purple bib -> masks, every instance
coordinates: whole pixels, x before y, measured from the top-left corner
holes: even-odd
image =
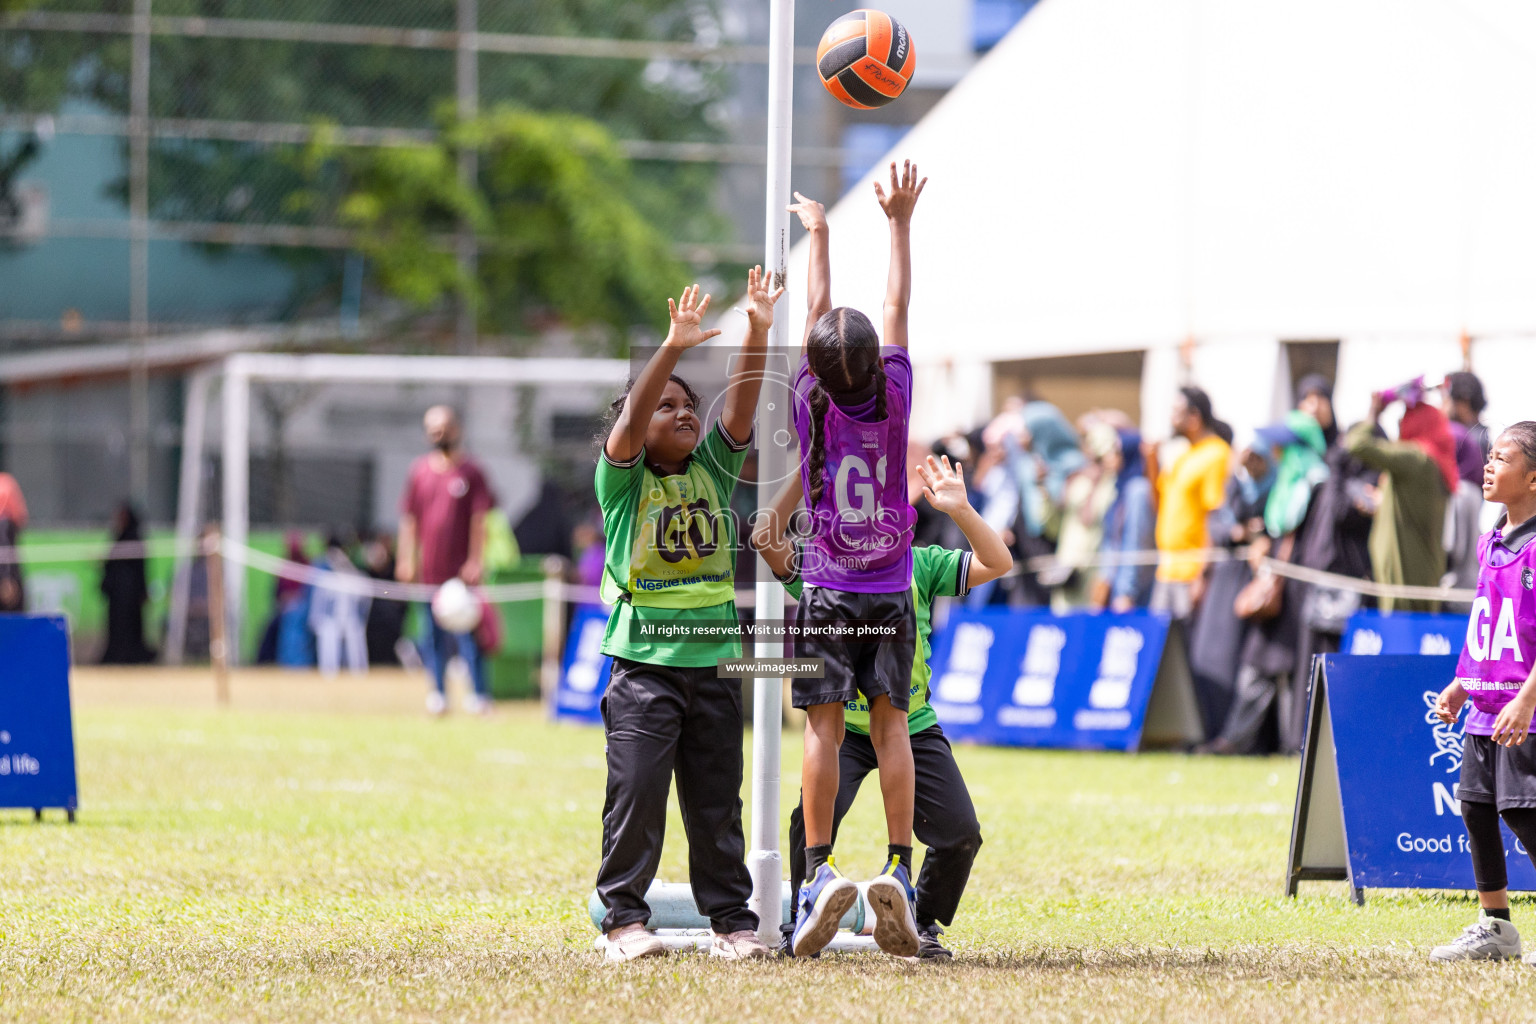
[[[830,402],[821,433],[825,453],[821,499],[808,508],[812,516],[812,534],[803,548],[801,575],[806,584],[849,592],[886,593],[908,590],[912,572],[912,537],[917,514],[908,501],[906,464],[912,375],[906,353],[897,349],[882,357],[887,374],[886,420],[865,422]],[[795,423],[802,450],[801,474],[807,500],[811,492],[809,461],[803,454],[810,451],[810,411],[807,396],[813,379],[803,361],[796,383]]]
[[[1514,698],[1530,674],[1532,657],[1536,654],[1536,541],[1527,542],[1519,553],[1512,554],[1498,542],[1501,532],[1494,530],[1479,539],[1478,552],[1480,570],[1464,648],[1457,667],[1457,679],[1471,696],[1465,732],[1475,735],[1490,735],[1499,711]]]

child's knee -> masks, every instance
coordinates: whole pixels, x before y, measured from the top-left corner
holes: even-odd
[[[840,747],[845,733],[845,723],[842,704],[828,704],[826,705],[814,705],[806,709],[806,732],[808,736],[814,736],[817,740]]]
[[[882,695],[870,700],[870,724],[871,738],[879,737],[886,739],[897,736],[906,737],[909,733],[909,720],[907,712],[895,708],[891,703],[888,696]]]

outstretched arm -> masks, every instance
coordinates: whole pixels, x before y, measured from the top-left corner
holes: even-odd
[[[823,204],[795,192],[796,203],[789,206],[788,210],[797,214],[802,224],[810,234],[811,250],[809,264],[807,292],[808,311],[802,342],[802,354],[811,329],[820,317],[832,309],[830,281],[830,260],[828,228]]]
[[[917,166],[905,160],[899,180],[895,163],[890,166],[890,195],[886,194],[878,180],[874,184],[877,199],[887,216],[891,233],[891,243],[887,290],[884,306],[884,344],[897,346],[904,349],[908,348],[908,311],[911,293],[910,222],[915,206],[927,179],[919,179]]]
[[[967,586],[973,587],[995,580],[1010,570],[1013,565],[1012,555],[1002,538],[969,503],[960,464],[951,465],[947,456],[940,461],[931,456],[916,468],[924,483],[924,495],[934,508],[949,515],[961,530],[972,548],[972,559]]]
[[[757,550],[770,570],[781,579],[790,575],[793,570],[794,543],[787,536],[789,522],[801,500],[803,492],[800,475],[797,471],[784,484],[769,507],[758,512],[750,538],[753,548]]]
[[[639,374],[605,444],[605,452],[610,460],[620,463],[632,462],[642,451],[647,430],[666,384],[682,352],[720,334],[718,329],[704,330],[701,322],[711,300],[708,294],[698,301],[698,284],[685,289],[678,301],[668,298],[671,325],[667,337]]]
[[[750,437],[765,369],[767,338],[773,322],[774,306],[785,290],[781,283],[777,291],[771,291],[772,274],[764,274],[760,266],[749,270],[746,314],[749,320],[749,332],[742,351],[737,358],[727,386],[727,393],[721,421],[726,431],[737,445],[745,444]]]

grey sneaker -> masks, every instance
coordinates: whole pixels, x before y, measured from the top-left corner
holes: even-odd
[[[1480,914],[1478,921],[1467,927],[1459,937],[1448,944],[1437,947],[1431,951],[1430,958],[1434,961],[1488,960],[1518,959],[1521,955],[1521,942],[1518,932],[1510,922]]]
[[[666,949],[661,940],[647,930],[640,924],[636,923],[615,930],[607,934],[604,945],[606,959],[611,962],[625,962],[643,958],[665,956]]]
[[[919,960],[936,959],[951,959],[953,955],[951,951],[941,944],[939,937],[943,930],[937,923],[932,923],[919,929],[919,941],[917,957]]]
[[[741,930],[727,934],[714,933],[709,956],[733,960],[750,959],[766,959],[772,957],[772,952],[759,938],[756,932],[749,930]]]

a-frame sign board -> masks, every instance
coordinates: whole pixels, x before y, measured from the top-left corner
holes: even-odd
[[[1286,893],[1295,896],[1299,882],[1310,880],[1346,880],[1357,903],[1366,888],[1396,888],[1473,890],[1475,885],[1457,793],[1464,746],[1465,715],[1455,724],[1440,723],[1433,710],[1438,694],[1456,674],[1455,655],[1326,655],[1315,660],[1286,877]],[[1536,890],[1536,872],[1527,853],[1505,829],[1509,889]]]
[[[1315,656],[1312,668],[1305,736],[1290,842],[1286,886],[1286,896],[1295,897],[1301,881],[1348,881],[1355,902],[1363,905],[1363,889],[1354,883],[1350,869],[1332,723],[1328,705],[1327,675],[1324,656]]]

